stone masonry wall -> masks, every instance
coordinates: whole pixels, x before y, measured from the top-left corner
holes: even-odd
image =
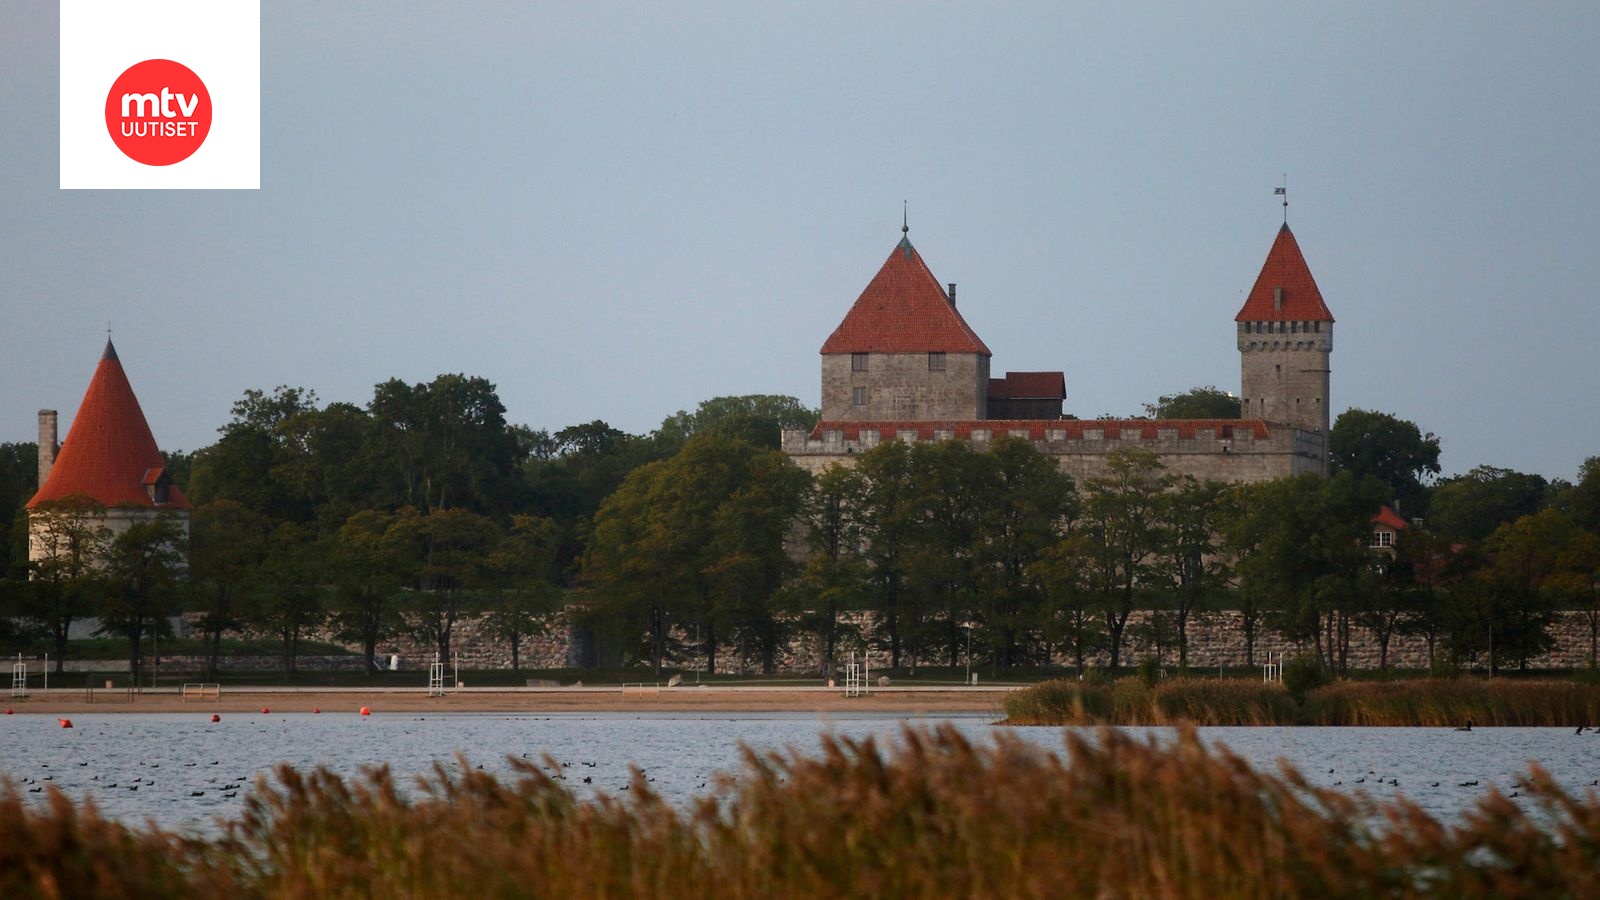
[[[834,421],[880,421],[969,420],[985,418],[990,359],[974,353],[946,353],[944,371],[930,371],[928,353],[867,353],[867,370],[858,372],[852,369],[852,353],[822,355],[822,419]],[[853,406],[851,393],[856,386],[866,389],[866,405]]]

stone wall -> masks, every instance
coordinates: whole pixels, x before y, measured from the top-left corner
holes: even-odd
[[[868,353],[866,371],[854,371],[850,352],[822,355],[822,416],[823,420],[860,421],[964,420],[985,418],[990,358],[974,353],[945,353],[943,371],[929,371],[929,353]],[[864,388],[866,403],[857,407],[852,400],[853,389]]]
[[[1008,433],[1028,440],[1042,453],[1054,458],[1060,470],[1078,480],[1105,474],[1108,455],[1119,448],[1136,447],[1155,453],[1170,474],[1231,483],[1252,483],[1323,470],[1326,454],[1324,433],[1244,421],[1236,423],[1127,420],[1037,422],[994,420],[987,421],[886,424],[878,427],[869,422],[847,427],[825,420],[816,439],[801,429],[782,432],[782,448],[797,465],[815,474],[834,463],[851,464],[854,456],[886,440],[929,441],[956,439],[968,441],[975,449],[985,450],[994,437]]]

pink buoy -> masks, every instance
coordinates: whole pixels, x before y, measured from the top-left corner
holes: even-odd
[[[312,711],[314,715],[315,714],[320,714],[320,708],[314,707]]]
[[[70,719],[62,718],[58,720],[61,728],[67,728],[69,729],[74,727]]]
[[[269,714],[270,712],[268,707],[263,706],[261,709],[261,714]]]
[[[216,714],[212,714],[209,720],[213,723],[217,723],[220,722],[220,715]]]
[[[363,716],[370,716],[370,711],[369,707],[363,706],[360,709],[359,715]]]

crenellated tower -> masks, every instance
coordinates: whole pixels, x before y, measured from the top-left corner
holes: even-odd
[[[1285,223],[1278,233],[1260,273],[1236,319],[1238,348],[1241,354],[1241,417],[1285,424],[1326,435],[1330,426],[1330,355],[1332,350],[1334,320],[1320,293],[1291,230]]]

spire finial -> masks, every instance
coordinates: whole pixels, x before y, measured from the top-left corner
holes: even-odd
[[[1283,197],[1282,205],[1283,209],[1283,222],[1286,227],[1287,223],[1287,209],[1289,204],[1287,197],[1287,174],[1283,173],[1283,185],[1274,189],[1274,194]]]
[[[903,200],[903,222],[902,231],[903,235],[908,235],[909,230],[908,221],[908,201]]]

